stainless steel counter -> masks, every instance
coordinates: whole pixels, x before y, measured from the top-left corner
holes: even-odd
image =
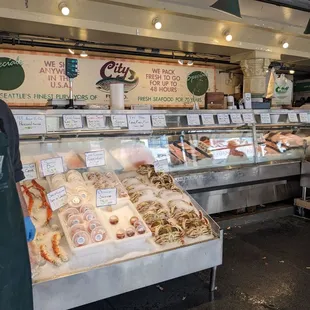
[[[301,161],[284,161],[280,162],[274,162],[258,164],[228,167],[220,169],[208,169],[201,171],[174,175],[179,184],[188,191],[197,202],[210,214],[224,212],[241,208],[275,202],[300,196],[300,185]]]

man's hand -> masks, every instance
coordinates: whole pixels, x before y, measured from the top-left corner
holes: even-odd
[[[24,219],[26,234],[27,242],[33,241],[35,237],[36,231],[36,229],[29,216],[25,217]]]

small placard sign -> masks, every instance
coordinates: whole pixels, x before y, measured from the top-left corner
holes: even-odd
[[[111,188],[109,189],[98,189],[96,192],[96,206],[99,207],[103,207],[107,206],[116,205],[117,203],[117,189],[115,188]]]
[[[87,152],[85,153],[85,157],[86,165],[88,168],[95,167],[104,166],[105,164],[105,151],[101,150],[102,151]]]
[[[87,124],[88,128],[91,129],[102,129],[106,127],[106,118],[102,115],[88,115],[86,116]]]
[[[264,124],[270,124],[271,122],[271,118],[269,113],[261,113],[260,115],[261,123]]]
[[[67,203],[67,193],[65,187],[61,187],[47,194],[47,197],[52,210],[55,211],[60,208],[66,205]]]
[[[46,120],[45,115],[14,115],[18,129],[20,135],[33,134],[45,134],[46,132]]]
[[[43,176],[47,176],[55,174],[59,174],[64,172],[63,160],[62,157],[55,157],[57,158],[52,158],[44,160],[41,160],[40,165],[41,163],[41,168]]]
[[[152,123],[153,127],[165,127],[167,126],[166,122],[166,118],[165,115],[161,114],[158,114],[150,116],[152,117]]]
[[[36,163],[31,163],[29,164],[23,164],[23,165],[22,169],[25,177],[25,180],[30,180],[37,179]]]
[[[148,131],[152,130],[151,120],[150,115],[127,115],[128,125],[129,130],[144,130]]]
[[[63,120],[64,128],[67,129],[79,129],[83,128],[82,119],[81,115],[63,115]]]
[[[127,119],[126,115],[111,115],[112,126],[116,128],[119,128],[128,127],[127,120]]]

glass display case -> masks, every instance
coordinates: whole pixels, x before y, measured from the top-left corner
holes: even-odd
[[[34,222],[38,229],[37,239],[33,245],[31,259],[34,272],[34,294],[36,309],[60,309],[56,300],[61,300],[63,310],[200,270],[210,268],[215,272],[215,267],[222,263],[222,234],[218,226],[208,214],[222,209],[214,197],[227,186],[236,189],[238,185],[278,178],[283,186],[283,178],[300,174],[296,165],[304,157],[307,150],[308,129],[304,114],[298,114],[296,124],[287,112],[279,112],[285,123],[274,123],[275,119],[269,111],[270,124],[262,124],[263,116],[254,111],[160,111],[45,110],[13,110],[17,122],[21,139],[20,147],[23,166],[26,178],[23,184],[23,192]],[[189,263],[175,265],[175,260],[180,258]],[[239,206],[242,199],[234,199]],[[104,290],[97,290],[98,282]],[[231,205],[223,201],[226,209]],[[117,271],[118,277],[113,279]]]

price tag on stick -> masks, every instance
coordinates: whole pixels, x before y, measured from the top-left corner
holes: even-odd
[[[41,163],[41,168],[43,176],[47,176],[55,174],[63,173],[64,171],[63,161],[62,157],[55,157],[57,158],[52,158],[44,160],[41,160],[40,165]]]
[[[89,115],[87,116],[86,117],[87,121],[87,125],[89,129],[102,129],[106,127],[106,118],[102,115]]]
[[[214,117],[212,114],[202,114],[201,116],[203,125],[213,125],[215,124]]]
[[[151,131],[152,129],[151,120],[150,115],[127,115],[128,125],[129,130],[142,130]]]
[[[152,123],[153,127],[165,127],[167,126],[166,121],[165,115],[161,114],[157,115],[153,115],[151,116],[152,118]]]
[[[246,113],[242,115],[243,117],[244,123],[248,124],[252,124],[256,122],[255,121],[254,117],[252,113]]]
[[[200,123],[200,119],[199,114],[188,114],[187,116],[187,120],[188,126],[198,126],[202,123]]]
[[[154,162],[154,168],[156,172],[168,172],[169,170],[169,164],[167,159],[161,159],[163,160],[158,160]]]
[[[87,152],[85,153],[85,157],[86,165],[88,168],[95,167],[104,166],[105,164],[105,151],[101,150],[102,151]]]
[[[301,113],[299,114],[300,120],[302,123],[308,123],[309,121],[308,117],[308,113]]]
[[[261,123],[264,124],[270,124],[271,122],[271,118],[269,113],[261,113],[260,115]]]
[[[98,189],[96,193],[96,203],[97,207],[101,207],[115,205],[117,204],[117,190],[116,188],[113,188],[109,189]]]
[[[46,119],[44,115],[14,115],[18,129],[20,135],[25,134],[45,134],[46,132]]]
[[[48,200],[52,210],[54,211],[66,205],[67,203],[67,195],[65,187],[62,187],[49,193],[47,195]]]
[[[241,114],[234,113],[230,115],[232,123],[235,124],[242,124],[243,122],[241,115]]]
[[[289,122],[292,123],[296,123],[300,122],[298,120],[297,114],[295,113],[290,113],[288,114]]]
[[[111,115],[112,126],[118,128],[128,127],[126,115]]]
[[[82,119],[81,115],[63,115],[63,120],[64,128],[67,129],[79,129],[83,128]]]
[[[24,164],[22,169],[25,176],[25,180],[30,180],[37,179],[36,163],[31,163],[29,164]]]
[[[229,115],[227,114],[218,114],[217,117],[218,119],[218,123],[222,125],[229,124],[230,124],[230,122]]]

